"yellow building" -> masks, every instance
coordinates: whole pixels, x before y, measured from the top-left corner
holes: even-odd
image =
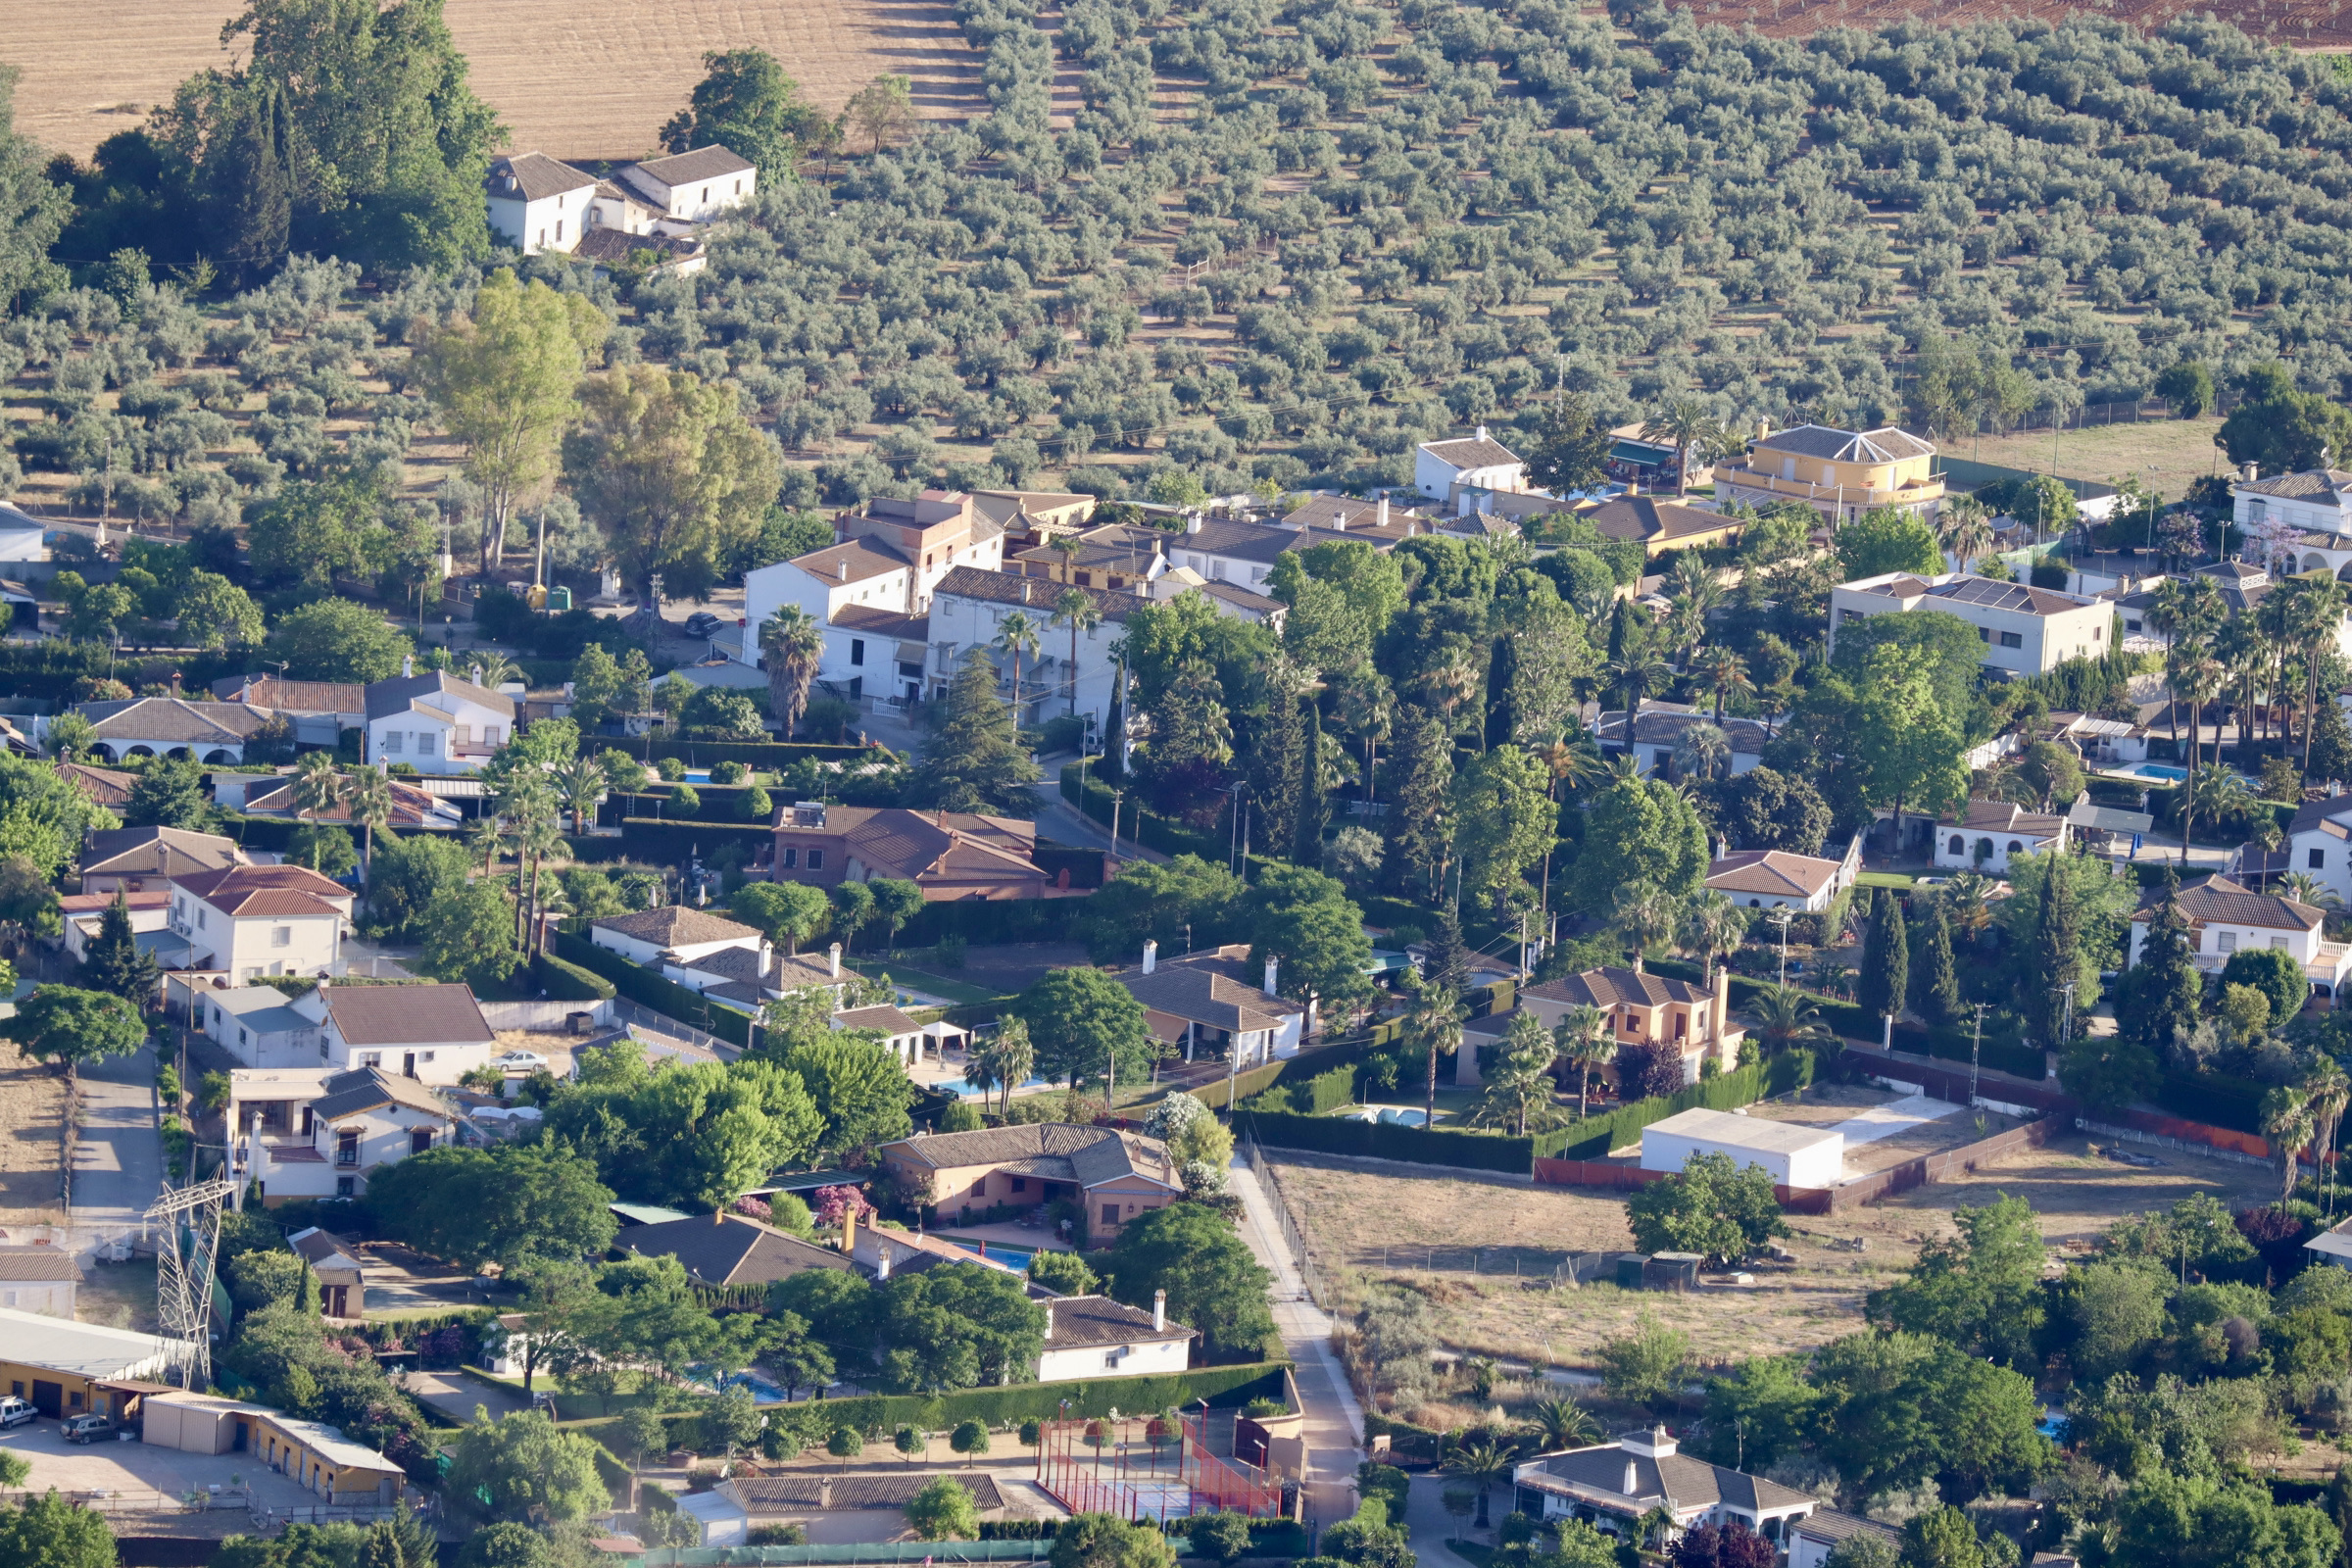
[[[274,1472],[285,1476],[332,1504],[389,1504],[400,1497],[405,1472],[382,1453],[344,1437],[337,1428],[284,1414],[267,1406],[188,1392],[173,1391],[147,1397],[144,1412],[144,1440],[151,1445],[198,1453],[247,1452]]]
[[[95,1413],[121,1424],[136,1421],[142,1396],[165,1386],[160,1380],[193,1355],[193,1347],[157,1336],[0,1307],[0,1394],[25,1399],[44,1416],[59,1418]]]
[[[1893,507],[1933,520],[1944,495],[1943,481],[1932,472],[1936,450],[1933,444],[1893,426],[1862,432],[1808,425],[1760,437],[1743,457],[1720,462],[1714,469],[1717,502],[1760,508],[1780,500],[1807,503],[1835,524],[1878,508]]]

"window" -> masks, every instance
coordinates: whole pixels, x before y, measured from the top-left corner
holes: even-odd
[[[430,758],[437,756],[438,733],[429,730],[416,733],[416,754],[420,757]]]
[[[558,220],[555,225],[555,239],[559,244],[564,240],[564,223],[563,220]]]
[[[335,1194],[337,1198],[348,1199],[356,1196],[356,1182],[352,1176],[337,1177]]]
[[[237,1032],[239,1046],[244,1047],[250,1043],[247,1030],[240,1027]]]
[[[732,193],[739,196],[742,192],[742,180],[739,178],[734,181]]]
[[[470,743],[470,726],[465,725],[457,725],[454,730],[454,743],[461,746]]]
[[[483,744],[494,748],[502,744],[502,726],[495,724],[486,724],[483,729]]]
[[[2005,631],[2000,634],[2000,646],[2004,648],[2022,648],[2024,640],[2022,633]]]
[[[865,662],[865,642],[861,639],[852,639],[850,643],[850,662],[852,665],[861,667]]]
[[[1989,630],[1981,626],[1977,628],[1981,643],[1982,642],[1989,644],[1991,640]]]
[[[197,925],[199,929],[205,929],[208,925],[208,914],[205,907],[199,906],[197,910]]]
[[[287,925],[279,925],[272,928],[271,937],[271,946],[277,948],[289,947],[291,943],[291,927]]]
[[[703,187],[702,192],[701,199],[703,203],[708,204],[710,197],[710,187]]]
[[[2317,848],[2309,850],[2307,863],[2309,868],[2314,869],[2322,868],[2325,863],[2325,850]]]
[[[546,230],[543,228],[539,230],[536,244],[543,246],[546,244],[547,238]]]
[[[361,1054],[359,1064],[362,1068],[372,1067],[381,1067],[381,1052],[368,1052]]]
[[[356,1166],[358,1160],[360,1136],[356,1130],[339,1132],[336,1136],[335,1163],[339,1166]]]
[[[2277,951],[2281,951],[2288,948],[2288,940],[2282,936],[2272,936],[2268,944],[2271,949]]]
[[[796,868],[799,860],[799,849],[792,847],[786,847],[781,852],[780,863],[783,868]]]
[[[2024,853],[2024,847],[2021,841],[2012,839],[2007,846],[2007,852],[2012,855]]]
[[[811,870],[819,870],[823,868],[824,860],[824,853],[821,849],[811,848],[808,852],[807,862],[808,868]]]
[[[1965,842],[1963,836],[1955,834],[1951,837],[1947,846],[1947,853],[1954,856],[1958,856],[1964,853]]]
[[[1106,1225],[1116,1225],[1119,1220],[1119,1206],[1115,1203],[1107,1203],[1102,1205],[1102,1222]]]
[[[322,1034],[318,1042],[318,1054],[323,1059],[329,1055],[327,1044]]]
[[[406,736],[404,732],[388,731],[383,736],[382,751],[388,755],[402,754],[405,750]]]
[[[2142,622],[2138,620],[2127,619],[2126,628],[2128,633],[2139,633],[2142,629]]]
[[[1021,1193],[1026,1191],[1026,1181],[1025,1177],[1014,1176],[1009,1178],[1010,1186],[1009,1190],[1014,1193]]]
[[[2217,952],[2230,955],[2235,951],[2236,935],[2233,931],[2222,930],[2217,933]]]

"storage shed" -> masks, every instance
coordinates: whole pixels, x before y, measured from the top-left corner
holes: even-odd
[[[1724,1153],[1740,1167],[1759,1166],[1768,1171],[1776,1184],[1792,1188],[1829,1188],[1837,1185],[1842,1175],[1844,1137],[1839,1132],[1707,1109],[1689,1109],[1643,1128],[1641,1165],[1644,1170],[1681,1171],[1694,1153]]]

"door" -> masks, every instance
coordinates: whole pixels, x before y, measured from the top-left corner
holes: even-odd
[[[60,1383],[35,1379],[32,1383],[31,1401],[40,1414],[54,1419],[62,1417],[64,1410],[64,1391]]]
[[[404,1053],[404,1061],[403,1074],[413,1079],[416,1077],[416,1055],[415,1052]]]
[[[250,1446],[251,1426],[249,1419],[241,1416],[235,1420],[231,1451],[240,1452],[247,1451]]]
[[[325,1287],[323,1305],[327,1316],[341,1318],[349,1315],[346,1311],[348,1287],[341,1285]]]

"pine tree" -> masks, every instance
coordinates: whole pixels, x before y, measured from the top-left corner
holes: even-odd
[[[1298,839],[1301,776],[1299,746],[1301,738],[1296,700],[1278,699],[1258,722],[1251,749],[1250,788],[1255,810],[1254,841],[1264,846],[1268,855],[1292,852]]]
[[[249,93],[231,112],[233,117],[205,174],[207,200],[204,218],[209,246],[237,280],[250,280],[274,269],[288,254],[292,212],[292,181],[285,151],[286,125],[279,94],[265,87]]]
[[[164,969],[153,954],[139,949],[124,896],[120,891],[102,914],[99,932],[87,945],[79,978],[83,987],[120,996],[144,1008],[154,1004]]]
[[[2122,1032],[2162,1059],[2173,1052],[2180,1037],[2193,1031],[2200,1012],[2204,983],[2196,965],[2188,921],[2179,903],[2179,883],[2176,869],[2168,862],[2162,898],[2151,914],[2148,934],[2126,979],[2127,1003],[2118,1008]]]
[[[985,649],[975,648],[964,658],[944,701],[937,706],[940,716],[911,780],[910,803],[958,811],[981,812],[1033,810],[1036,801],[1027,788],[1040,777],[1039,769],[1019,737],[1011,707],[996,696],[998,676]]]
[[[1957,978],[1947,914],[1939,901],[1924,928],[1921,960],[1916,966],[1913,987],[1913,1008],[1931,1024],[1950,1024],[1960,1013],[1962,1004]]]
[[[1323,840],[1329,817],[1329,784],[1322,766],[1322,732],[1319,708],[1311,696],[1301,699],[1299,758],[1300,779],[1296,809],[1297,823],[1291,858],[1298,866],[1313,868],[1321,865]]]
[[[1438,898],[1450,844],[1450,824],[1446,813],[1452,781],[1452,746],[1442,722],[1419,704],[1399,704],[1389,766],[1394,783],[1389,793],[1387,870],[1396,888],[1419,900]]]
[[[1503,636],[1494,640],[1489,664],[1483,736],[1484,748],[1489,751],[1511,742],[1517,727],[1517,713],[1512,694],[1520,664],[1515,636]]]
[[[1891,1017],[1900,1012],[1908,987],[1908,961],[1907,941],[1900,904],[1888,889],[1877,889],[1870,927],[1866,938],[1859,988],[1860,1004],[1875,1017]]]
[[[1441,907],[1434,931],[1427,943],[1424,964],[1424,983],[1444,995],[1459,995],[1468,980],[1471,952],[1463,938],[1457,913],[1449,904]]]
[[[2040,904],[2027,959],[2029,995],[2021,999],[2023,1012],[2034,1028],[2034,1037],[2048,1050],[2064,1050],[2070,1007],[2069,997],[2061,988],[2076,980],[2079,973],[2079,923],[2071,887],[2062,862],[2053,862],[2041,883]]]

